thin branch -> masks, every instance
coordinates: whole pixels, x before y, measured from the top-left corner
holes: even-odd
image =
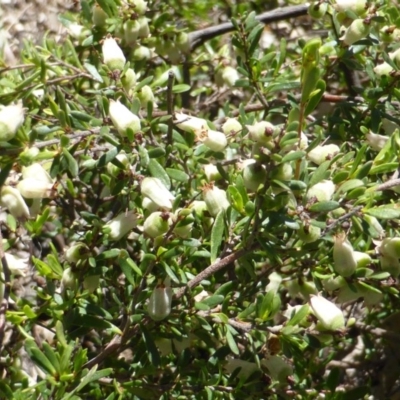
[[[171,117],[168,123],[167,140],[166,147],[172,145],[173,122],[174,106],[173,91],[173,86],[175,78],[173,71],[169,71],[168,75],[167,94],[167,112]]]
[[[193,279],[189,281],[185,287],[183,287],[176,292],[174,298],[177,299],[181,298],[185,293],[187,289],[190,289],[198,285],[203,280],[211,276],[240,258],[254,251],[256,249],[252,248],[253,249],[242,249],[227,256],[219,260],[212,264],[193,278]]]
[[[297,6],[292,6],[281,8],[266,12],[256,16],[256,19],[265,24],[269,24],[279,21],[306,15],[308,10],[308,5],[301,5]],[[204,43],[204,42],[213,38],[232,31],[235,29],[231,21],[214,26],[212,26],[189,33],[189,38],[191,45],[191,51]]]
[[[387,190],[400,185],[400,178],[396,178],[398,179],[392,179],[379,185],[374,188],[376,192],[377,191],[380,191]]]
[[[1,282],[2,280],[1,273],[0,276],[0,285],[3,284],[4,288],[3,298],[0,304],[0,346],[3,344],[4,334],[6,323],[6,319],[5,315],[8,308],[8,300],[10,293],[10,284],[11,276],[7,261],[5,255],[3,247],[3,238],[0,230],[0,254],[1,264],[2,268],[0,268],[0,274],[2,271],[4,275],[4,282]]]
[[[349,212],[343,215],[336,220],[330,224],[323,230],[322,234],[323,236],[327,234],[330,230],[334,229],[339,223],[345,220],[349,219],[354,215],[358,213],[363,207],[362,206],[358,206],[354,208]]]
[[[400,334],[396,332],[391,331],[380,328],[378,328],[368,325],[364,324],[360,322],[355,322],[355,326],[363,332],[372,334],[373,335],[377,337],[380,337],[398,342],[400,341]]]

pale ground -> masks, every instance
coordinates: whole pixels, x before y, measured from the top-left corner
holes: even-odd
[[[4,53],[4,56],[6,64],[15,64],[18,59],[18,55],[24,39],[31,39],[39,44],[45,32],[50,32],[53,36],[62,34],[63,28],[58,19],[59,14],[69,11],[76,11],[78,7],[73,0],[0,0],[0,53]]]

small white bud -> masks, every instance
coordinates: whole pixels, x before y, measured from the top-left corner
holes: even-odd
[[[25,258],[17,257],[9,253],[5,252],[4,255],[6,259],[7,264],[10,271],[14,276],[20,276],[24,277],[29,268],[29,258]]]
[[[364,38],[368,35],[370,29],[369,25],[365,23],[363,19],[355,19],[351,24],[346,30],[342,38],[341,38],[345,44],[349,46],[360,40]]]
[[[204,119],[190,116],[182,113],[175,113],[175,120],[174,122],[177,126],[179,128],[186,132],[193,133],[197,132],[196,131],[205,129],[207,130],[209,129],[207,123]]]
[[[145,196],[149,198],[156,204],[161,208],[168,210],[172,209],[173,205],[172,203],[175,198],[169,190],[165,186],[160,179],[151,177],[147,177],[142,180],[141,185],[141,193]]]
[[[208,210],[211,215],[215,217],[221,210],[226,210],[230,205],[227,199],[227,196],[225,191],[216,187],[211,183],[204,186],[202,194]]]
[[[128,0],[128,4],[130,4],[135,12],[140,15],[144,15],[147,10],[147,2],[143,0]]]
[[[308,153],[307,156],[311,161],[318,165],[322,164],[324,161],[332,159],[340,150],[338,146],[334,144],[327,144],[329,145],[317,146]]]
[[[275,128],[274,125],[267,121],[261,121],[256,123],[253,125],[246,125],[247,130],[248,128],[250,138],[257,143],[263,145],[267,145],[271,142]]]
[[[51,198],[55,195],[56,191],[53,186],[53,183],[49,183],[44,181],[33,178],[26,178],[17,183],[17,188],[19,192],[20,192],[22,196],[28,199],[36,199]]]
[[[214,152],[219,152],[223,151],[226,147],[228,143],[227,139],[224,133],[209,129],[207,130],[196,131],[197,139],[200,141]]]
[[[109,111],[110,117],[115,127],[118,131],[121,136],[126,136],[126,132],[128,128],[132,129],[133,133],[137,133],[141,128],[141,123],[139,117],[131,112],[128,108],[118,101],[110,100]]]
[[[112,70],[123,70],[126,62],[126,59],[121,48],[120,48],[115,39],[111,37],[107,37],[103,42],[102,48],[103,58],[103,62]]]
[[[23,179],[29,179],[27,178],[33,179],[53,185],[53,181],[48,172],[44,169],[42,165],[38,163],[34,163],[30,165],[30,166],[22,168],[22,175]]]
[[[88,258],[87,257],[89,253],[89,249],[86,244],[85,244],[81,242],[76,242],[68,248],[65,252],[65,259],[68,263],[75,264],[80,260],[86,258]]]
[[[225,66],[221,71],[221,76],[223,83],[229,87],[233,87],[234,86],[236,81],[240,79],[237,69],[230,66]]]
[[[203,166],[204,172],[206,176],[208,182],[216,181],[217,180],[221,178],[221,175],[217,167],[213,164],[208,164]]]
[[[351,10],[359,16],[363,16],[366,12],[367,8],[367,0],[336,0],[334,7],[338,12],[346,12],[347,10]]]
[[[352,275],[355,271],[357,267],[357,262],[352,245],[350,243],[347,239],[345,234],[342,234],[335,236],[334,241],[333,256],[334,264],[334,268],[336,272],[340,275],[344,277],[348,277]]]
[[[385,76],[389,76],[393,70],[394,70],[392,66],[391,66],[386,62],[384,62],[380,64],[373,68],[374,73],[380,77]]]
[[[129,20],[124,23],[123,27],[124,37],[125,42],[129,45],[131,45],[135,44],[139,36],[140,26],[140,24],[138,20]]]
[[[328,330],[336,330],[345,328],[345,323],[344,316],[341,310],[333,303],[326,299],[320,295],[311,295],[310,302],[311,307],[315,315],[324,328]]]
[[[368,143],[373,150],[378,151],[382,150],[385,145],[389,140],[391,138],[381,135],[370,132],[366,135],[366,139]]]
[[[4,107],[0,110],[0,142],[2,141],[6,142],[14,138],[18,130],[22,125],[24,121],[24,112],[23,107],[20,101],[17,105],[11,105]]]
[[[136,86],[137,78],[135,71],[131,68],[128,68],[125,73],[123,77],[121,77],[121,82],[123,86],[123,87],[127,93]]]
[[[148,313],[151,318],[156,321],[160,321],[166,318],[171,313],[172,293],[172,288],[164,283],[163,284],[157,285],[151,294],[147,308]]]
[[[130,211],[124,212],[117,215],[116,217],[112,219],[106,224],[103,226],[108,230],[110,228],[109,239],[113,241],[118,241],[133,229],[137,226],[138,217],[136,213],[132,210]]]
[[[156,211],[149,215],[144,222],[143,227],[143,231],[148,237],[155,238],[164,234],[168,231],[170,226],[172,222],[169,213]]]
[[[9,213],[15,218],[29,218],[30,214],[29,209],[26,204],[20,192],[16,189],[12,187],[8,186],[3,186],[0,191],[0,203],[1,207],[8,209]]]
[[[243,129],[242,126],[236,119],[232,118],[228,118],[222,126],[222,130],[225,135],[235,135]]]
[[[319,202],[325,201],[328,201],[332,199],[332,197],[335,192],[335,187],[334,183],[330,180],[324,180],[314,185],[310,188],[308,190],[306,194],[306,198],[309,202],[314,196]]]

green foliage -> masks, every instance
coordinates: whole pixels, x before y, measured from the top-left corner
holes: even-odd
[[[240,399],[314,399],[356,399],[379,393],[388,398],[398,390],[399,354],[392,346],[398,342],[398,292],[400,219],[398,166],[400,142],[399,113],[400,19],[398,8],[384,0],[342,10],[340,2],[315,1],[308,17],[305,5],[289,6],[265,16],[266,2],[186,1],[81,1],[81,13],[59,16],[69,35],[60,44],[47,35],[41,44],[25,43],[18,66],[9,66],[0,60],[0,113],[0,202],[2,214],[2,269],[0,290],[7,330],[0,326],[1,399]],[[346,45],[352,20],[362,20],[368,32]],[[357,267],[351,272],[337,261]]]

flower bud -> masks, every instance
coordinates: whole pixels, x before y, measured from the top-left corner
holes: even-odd
[[[124,39],[126,43],[126,44],[131,45],[135,44],[139,36],[140,26],[140,24],[138,20],[127,20],[123,25]]]
[[[222,126],[222,130],[225,135],[235,135],[243,130],[242,126],[236,119],[232,118],[228,118]]]
[[[265,183],[267,174],[265,168],[261,165],[255,162],[245,166],[243,170],[243,181],[246,189],[252,192],[256,192],[258,190],[259,186]]]
[[[132,53],[132,60],[137,61],[150,60],[152,56],[152,51],[148,47],[140,45],[136,45]]]
[[[148,236],[152,238],[155,238],[164,234],[169,230],[170,225],[172,221],[171,221],[169,213],[165,212],[154,212],[148,216],[144,222],[143,228],[143,232]]]
[[[347,283],[346,280],[341,276],[337,276],[335,277],[331,277],[322,281],[322,283],[324,287],[327,291],[334,291],[343,287],[348,284]]]
[[[121,78],[121,82],[122,84],[124,89],[127,93],[136,86],[137,78],[136,74],[132,68],[129,68]]]
[[[336,0],[334,7],[338,12],[347,12],[345,11],[350,10],[352,11],[359,16],[361,16],[365,15],[367,8],[367,0]]]
[[[140,101],[143,108],[147,108],[147,104],[150,103],[148,102],[153,103],[154,108],[157,108],[157,104],[155,102],[155,98],[152,90],[149,85],[144,85],[146,86],[143,86],[138,94],[138,97]]]
[[[226,147],[228,143],[227,139],[224,133],[216,131],[209,129],[205,129],[196,132],[197,139],[210,149],[215,152],[219,152],[223,151]]]
[[[389,256],[393,258],[400,258],[400,237],[396,237],[392,238],[385,238],[381,243],[379,248],[379,252],[384,255]]]
[[[190,44],[189,35],[185,32],[180,32],[177,36],[176,41],[176,45],[179,50],[180,51],[184,54],[189,54],[190,52],[191,47]]]
[[[369,24],[365,23],[363,19],[355,19],[351,24],[346,30],[342,38],[341,38],[345,44],[349,46],[360,40],[364,38],[368,35],[370,28]]]
[[[97,4],[95,4],[92,9],[92,21],[95,26],[99,28],[103,28],[104,27],[106,23],[106,18],[107,20],[108,16],[102,8]]]
[[[357,262],[352,245],[350,243],[346,238],[346,234],[341,234],[334,237],[333,259],[334,263],[334,268],[336,272],[340,275],[344,277],[348,277],[352,275],[355,271],[357,267]]]
[[[366,253],[361,252],[357,251],[354,251],[354,257],[356,261],[357,265],[357,268],[365,268],[369,266],[371,264],[372,260],[370,256]]]
[[[174,122],[178,128],[179,128],[186,132],[193,133],[194,133],[199,130],[209,129],[207,123],[204,119],[190,116],[182,113],[175,113],[175,120]]]
[[[128,0],[128,3],[138,15],[144,15],[147,10],[147,2],[143,0]]]
[[[73,291],[75,291],[77,287],[77,278],[75,274],[71,269],[72,268],[66,268],[63,272],[61,282],[61,289],[63,293],[66,289],[69,289]]]
[[[149,198],[147,197],[143,197],[142,201],[142,205],[143,209],[147,210],[151,213],[158,210],[159,208],[160,207]]]
[[[318,202],[327,201],[331,200],[333,195],[335,191],[335,187],[334,183],[330,180],[324,180],[314,185],[310,188],[308,190],[306,194],[306,198],[308,202],[309,201],[315,197],[316,198]]]
[[[171,287],[167,286],[163,283],[156,286],[151,295],[149,301],[147,308],[148,313],[151,318],[156,321],[160,321],[166,318],[171,312],[172,295],[172,291]]]
[[[172,201],[176,199],[170,192],[163,184],[160,179],[151,177],[147,177],[142,180],[141,185],[141,193],[145,196],[149,198],[161,208],[168,210],[172,209],[173,206]]]
[[[138,218],[137,214],[132,210],[131,211],[123,212],[119,214],[114,218],[105,224],[103,228],[105,232],[109,230],[108,236],[110,240],[114,241],[118,241],[133,229],[137,226],[137,222]]]
[[[384,230],[380,223],[379,222],[376,217],[371,216],[367,214],[366,213],[363,217],[363,218],[367,223],[369,226],[368,232],[370,236],[376,239],[378,239],[382,238],[384,234]]]
[[[87,257],[89,253],[89,249],[86,244],[85,244],[81,242],[76,242],[76,243],[69,247],[65,252],[65,258],[68,263],[72,264],[76,264],[79,260],[87,258]]]
[[[30,214],[29,209],[26,204],[19,191],[13,187],[7,186],[2,186],[0,192],[0,203],[1,207],[8,209],[9,213],[15,218],[29,218]]]
[[[373,150],[378,151],[382,150],[385,145],[389,140],[390,138],[388,137],[370,132],[366,135],[366,139],[368,143]]]
[[[320,228],[310,224],[305,224],[303,223],[300,228],[298,232],[298,235],[301,240],[305,243],[311,243],[321,238],[321,230]]]
[[[283,181],[290,181],[293,177],[293,169],[290,163],[283,163],[285,164],[281,164],[273,169],[271,174],[271,178]]]
[[[221,178],[221,175],[217,167],[213,164],[208,164],[203,166],[204,172],[208,181],[210,182],[215,181]]]
[[[114,38],[108,36],[103,42],[102,48],[103,58],[103,62],[112,70],[123,70],[126,62],[126,59],[121,49]]]
[[[381,254],[379,258],[381,265],[382,270],[390,273],[393,277],[397,278],[400,274],[400,263],[398,258],[393,257],[389,255]]]
[[[175,234],[181,238],[190,238],[193,227],[193,223],[194,219],[189,209],[179,209],[181,210],[177,210],[173,216],[174,221],[178,221],[173,231]]]
[[[33,199],[52,198],[56,192],[53,186],[53,183],[50,183],[35,179],[36,178],[27,178],[22,180],[17,184],[17,188],[20,193],[24,197],[28,199]]]
[[[380,77],[385,76],[390,76],[390,75],[394,70],[392,66],[386,62],[384,62],[380,64],[373,68],[374,73]],[[380,135],[375,135],[378,136],[382,136]]]
[[[217,187],[210,183],[203,187],[202,195],[207,207],[207,209],[211,215],[215,217],[221,210],[226,210],[230,205],[227,199],[227,196],[225,191]]]
[[[121,168],[119,166],[112,164],[114,163],[109,162],[107,165],[107,172],[112,176],[116,176],[121,172]],[[125,170],[130,166],[128,157],[127,156],[125,153],[121,153],[116,156],[116,159],[123,164]]]
[[[271,142],[275,128],[274,125],[269,122],[265,121],[255,123],[253,126],[246,125],[247,130],[248,128],[250,138],[254,141],[262,145],[267,145]]]
[[[141,129],[141,125],[139,117],[133,113],[119,101],[110,100],[109,110],[109,114],[114,126],[118,131],[121,136],[126,136],[126,132],[128,128],[132,129],[133,133],[137,133]]]
[[[33,163],[27,167],[23,167],[22,170],[22,175],[23,179],[29,179],[27,178],[33,179],[53,185],[53,181],[48,172],[44,169],[42,165],[38,163]]]
[[[147,38],[150,34],[150,29],[148,23],[148,19],[145,17],[141,17],[138,19],[139,25],[139,38]]]
[[[236,81],[240,78],[237,69],[230,66],[227,66],[222,68],[221,73],[221,78],[223,83],[229,87],[233,87],[234,86]]]
[[[11,105],[3,107],[0,111],[0,142],[5,142],[9,141],[14,138],[18,130],[22,125],[24,121],[24,114],[23,107],[20,101],[17,105]]]
[[[320,19],[324,17],[326,13],[328,8],[328,4],[326,3],[320,3],[319,1],[315,3],[310,5],[308,9],[308,14],[314,19]]]
[[[9,253],[5,252],[4,254],[8,267],[8,268],[12,275],[16,276],[20,276],[24,277],[26,272],[28,272],[29,268],[29,258],[25,258],[17,257]]]
[[[334,330],[343,329],[345,326],[345,322],[343,314],[341,310],[333,303],[326,299],[320,295],[311,295],[310,302],[311,307],[315,315],[324,328],[328,330]]]
[[[90,276],[86,276],[83,281],[83,288],[87,290],[91,294],[98,288],[100,280],[100,276],[98,275],[88,275]]]
[[[329,145],[317,146],[308,153],[307,156],[311,161],[318,165],[322,164],[324,161],[332,159],[340,150],[338,146],[334,144],[327,144]]]

